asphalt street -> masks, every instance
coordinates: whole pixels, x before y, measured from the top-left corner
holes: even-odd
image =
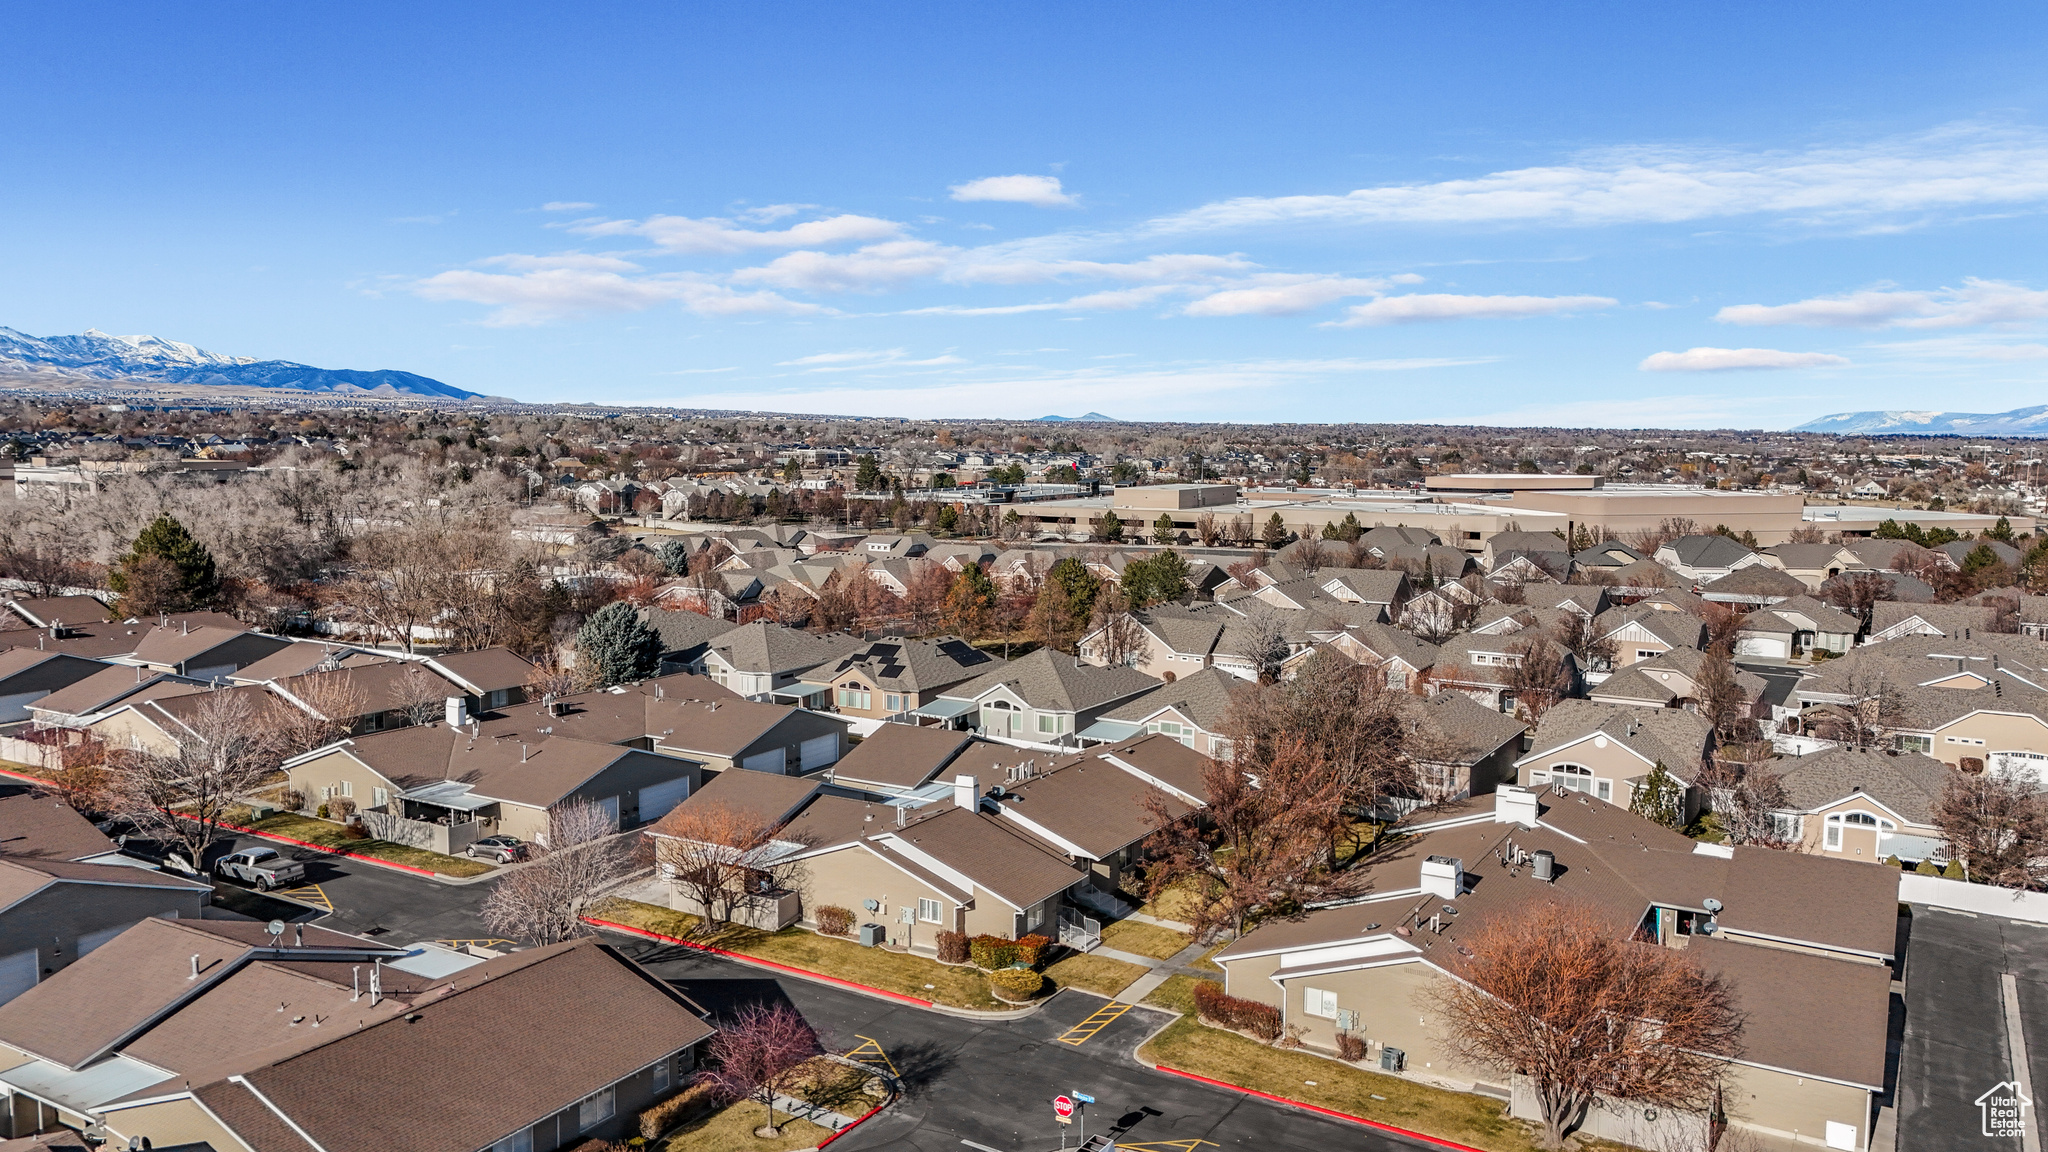
[[[1915,906],[1905,969],[1906,1017],[1898,1068],[1898,1149],[2017,1148],[2016,1141],[1983,1136],[1976,1098],[2011,1075],[2001,977],[2007,971],[2016,976],[2022,1032],[2037,1099],[2048,1077],[2048,926]],[[2048,1136],[2039,1108],[2030,1110],[2038,1131]]]
[[[249,846],[268,846],[305,866],[307,886],[278,894],[284,898],[268,900],[240,885],[215,880],[220,905],[247,915],[301,920],[390,942],[405,943],[426,940],[482,940],[491,937],[478,912],[493,880],[458,886],[312,850],[288,846],[254,837],[235,837],[232,846],[217,849],[218,855]]]

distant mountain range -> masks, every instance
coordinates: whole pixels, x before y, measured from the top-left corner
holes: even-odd
[[[2013,437],[2048,436],[2048,404],[1991,414],[1935,411],[1872,411],[1841,413],[1822,417],[1792,429],[1796,432],[1816,432],[1861,435],[1941,435]]]
[[[152,336],[115,336],[91,328],[79,335],[38,338],[0,326],[0,372],[44,372],[84,379],[173,383],[189,385],[229,385],[385,396],[413,395],[465,400],[479,395],[413,373],[391,370],[324,369],[287,361],[225,356]]]
[[[1056,415],[1050,415],[1038,418],[1036,422],[1119,422],[1114,418],[1092,411],[1082,416],[1072,417]]]

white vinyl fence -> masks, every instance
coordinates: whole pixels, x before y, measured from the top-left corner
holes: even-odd
[[[1912,873],[1902,873],[1900,880],[1899,900],[1906,902],[1940,907],[2037,923],[2048,923],[2048,893],[2029,892]]]

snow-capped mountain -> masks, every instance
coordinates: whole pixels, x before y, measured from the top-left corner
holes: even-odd
[[[1861,435],[1941,435],[2015,437],[2048,436],[2048,404],[1991,414],[1933,411],[1872,411],[1841,413],[1822,417],[1791,429],[1796,432],[1816,432]]]
[[[479,395],[416,374],[393,370],[322,369],[287,361],[226,356],[152,336],[114,336],[92,328],[78,335],[38,338],[0,326],[0,372],[40,372],[103,380],[129,380],[201,385],[214,384],[380,395],[417,395],[462,399]]]
[[[1037,418],[1037,422],[1118,422],[1116,418],[1104,415],[1098,412],[1091,411],[1085,415],[1077,417],[1071,417],[1056,415],[1049,415]]]

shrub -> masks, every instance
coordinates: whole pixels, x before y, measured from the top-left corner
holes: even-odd
[[[1338,1053],[1341,1059],[1352,1062],[1362,1061],[1367,1055],[1367,1045],[1363,1038],[1346,1033],[1339,1033],[1336,1038]]]
[[[330,806],[329,802],[322,802],[315,811],[316,818],[324,820],[329,818]]]
[[[278,801],[281,808],[293,812],[302,812],[306,806],[306,798],[303,792],[296,789],[285,788],[278,795]]]
[[[1017,943],[1007,938],[984,934],[973,938],[970,944],[970,959],[973,964],[985,970],[993,971],[1013,966],[1017,960]]]
[[[950,964],[963,964],[968,962],[970,953],[969,938],[965,933],[949,931],[941,931],[936,934],[937,958],[942,962]]]
[[[832,936],[845,936],[850,933],[855,919],[852,911],[843,907],[833,906],[821,906],[816,911],[817,931],[822,934]]]
[[[1961,865],[1959,860],[1950,860],[1941,874],[1944,878],[1961,880],[1966,878],[1964,870]]]
[[[1220,984],[1213,981],[1203,981],[1194,986],[1194,998],[1199,1018],[1223,1027],[1246,1032],[1261,1040],[1269,1043],[1279,1038],[1282,1032],[1282,1021],[1279,1009],[1255,1001],[1229,996]]]
[[[638,1130],[641,1136],[650,1141],[678,1125],[692,1119],[701,1112],[708,1111],[717,1105],[715,1091],[710,1084],[698,1083],[640,1112],[638,1118]]]
[[[1025,936],[1016,941],[1014,962],[1032,968],[1039,968],[1044,961],[1046,952],[1054,943],[1049,937],[1034,933]]]
[[[345,824],[350,822],[356,810],[356,804],[353,799],[345,797],[338,797],[329,801],[327,807],[332,819]]]
[[[1010,1001],[1025,1001],[1038,994],[1044,986],[1044,977],[1030,968],[1004,968],[990,974],[990,982],[999,998]]]
[[[1940,875],[1940,869],[1935,866],[1931,860],[1922,859],[1914,868],[1914,872],[1919,875],[1934,876]]]

